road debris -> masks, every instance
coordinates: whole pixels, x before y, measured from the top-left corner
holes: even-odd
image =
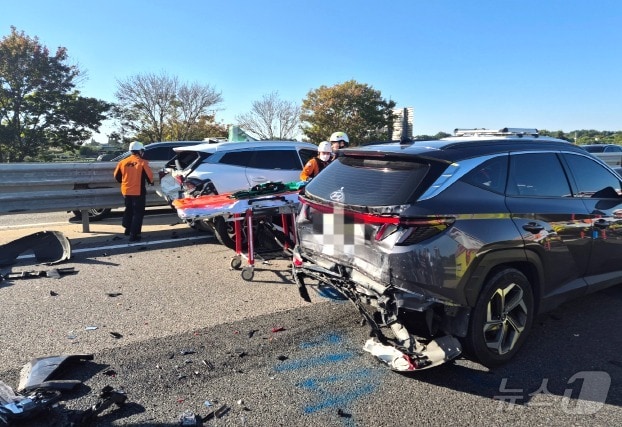
[[[21,253],[32,251],[38,263],[50,265],[58,263],[67,260],[71,258],[71,246],[70,242],[61,232],[55,231],[42,231],[26,236],[20,238],[6,244],[0,245],[0,266],[5,266],[14,264]]]
[[[12,273],[8,273],[0,276],[0,281],[6,281],[18,279],[27,279],[44,277],[60,279],[63,275],[78,273],[73,267],[68,267],[66,268],[56,268],[49,270],[29,271],[25,271]]]
[[[117,297],[122,295],[122,293],[118,292],[110,292],[105,294],[109,297]]]

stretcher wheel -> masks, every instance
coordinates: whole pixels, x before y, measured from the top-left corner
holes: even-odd
[[[254,271],[253,267],[249,266],[244,268],[243,267],[241,274],[242,278],[246,281],[252,281],[252,280],[254,276]]]
[[[230,264],[231,268],[238,270],[241,266],[242,265],[242,261],[240,256],[237,256],[233,258],[232,259]]]

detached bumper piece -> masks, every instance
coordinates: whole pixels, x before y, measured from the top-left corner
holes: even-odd
[[[14,264],[19,256],[26,252],[32,251],[38,263],[50,265],[54,264],[67,260],[71,258],[71,246],[70,242],[61,232],[55,231],[42,231],[18,239],[6,244],[0,246],[0,266],[5,266]]]
[[[461,353],[461,348],[457,339],[451,336],[445,336],[429,342],[417,354],[417,358],[414,358],[393,346],[383,344],[375,338],[368,339],[363,348],[384,363],[393,370],[402,372],[407,371],[417,371],[434,367],[453,359]]]

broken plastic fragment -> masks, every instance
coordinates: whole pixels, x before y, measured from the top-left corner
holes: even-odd
[[[214,414],[217,417],[215,418],[220,418],[226,414],[230,409],[227,405],[222,405],[221,407],[216,410]]]
[[[186,411],[180,415],[180,425],[183,426],[196,426],[198,425],[197,420],[197,416],[193,413],[190,411]]]
[[[447,335],[431,341],[416,352],[421,358],[421,360],[413,361],[410,356],[404,353],[392,346],[382,344],[375,338],[368,339],[364,346],[364,350],[372,354],[385,363],[392,369],[396,371],[409,371],[427,369],[437,366],[455,358],[461,353],[461,347],[459,342],[455,337]]]
[[[15,263],[20,254],[25,252],[32,251],[36,259],[39,263],[54,264],[71,258],[71,246],[70,242],[61,232],[55,231],[42,231],[18,239],[14,241],[0,246],[0,266],[10,265]]]
[[[347,413],[340,408],[337,411],[338,416],[345,418],[351,418],[352,416],[351,414]]]
[[[396,348],[392,346],[382,344],[375,338],[369,338],[365,344],[363,349],[373,355],[386,364],[392,369],[398,371],[411,371],[416,369],[408,356]]]
[[[285,329],[284,327],[278,326],[280,327],[275,327],[271,329],[271,332],[274,333],[282,331],[286,330]]]
[[[69,362],[77,360],[93,360],[93,355],[66,355],[64,356],[53,356],[33,359],[24,366],[20,373],[20,379],[17,391],[19,392],[31,390],[37,388],[45,387],[49,383],[57,369]],[[62,386],[62,381],[54,381],[54,385],[58,387]],[[64,381],[69,385],[75,385],[75,381]]]

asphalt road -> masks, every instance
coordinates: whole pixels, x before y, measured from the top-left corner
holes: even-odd
[[[257,263],[254,280],[246,283],[230,265],[233,252],[218,244],[210,233],[200,233],[176,221],[174,214],[159,212],[146,218],[143,242],[130,245],[122,234],[118,216],[90,226],[92,233],[82,233],[80,224],[67,222],[68,215],[0,217],[0,244],[42,229],[58,229],[72,240],[73,258],[57,267],[74,267],[76,273],[57,279],[45,277],[0,282],[0,323],[2,327],[0,351],[0,380],[15,389],[21,367],[33,358],[63,354],[92,354],[94,360],[70,363],[60,377],[83,381],[76,390],[64,393],[60,405],[25,426],[65,426],[77,414],[97,403],[100,390],[108,385],[127,394],[127,403],[106,409],[91,426],[177,426],[184,410],[204,417],[222,407],[222,415],[205,421],[205,426],[384,426],[445,425],[603,426],[622,425],[622,336],[616,329],[622,322],[622,287],[613,288],[566,304],[538,318],[524,350],[510,364],[491,370],[465,358],[437,368],[407,375],[392,372],[362,349],[369,333],[351,304],[326,297],[324,293],[312,293],[312,304],[301,300],[292,282],[287,258],[272,260],[270,264]],[[46,270],[54,267],[37,265],[33,258],[24,258],[6,272]]]

